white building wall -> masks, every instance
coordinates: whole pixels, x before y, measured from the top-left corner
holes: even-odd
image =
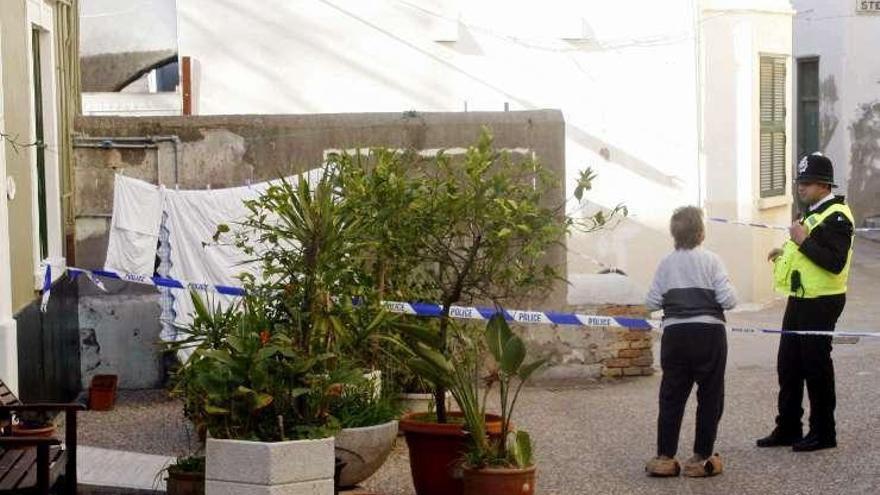
[[[645,281],[661,253],[645,239],[664,238],[666,213],[657,207],[698,201],[694,7],[690,0],[615,2],[598,1],[500,2],[397,1],[367,2],[352,0],[267,1],[264,9],[254,9],[244,0],[216,4],[207,0],[179,0],[180,55],[194,58],[194,112],[200,114],[251,113],[375,112],[488,110],[561,108],[566,117],[567,182],[570,190],[579,171],[590,165],[600,174],[587,209],[625,202],[633,216],[598,257],[625,267]],[[568,260],[574,271],[594,272],[598,266],[575,253]],[[570,241],[572,250],[590,252],[580,235]]]
[[[786,156],[792,157],[793,140],[792,97],[791,29],[793,12],[788,2],[752,2],[749,9],[742,8],[746,2],[737,2],[739,9],[728,8],[732,2],[710,1],[704,4],[702,34],[704,92],[705,158],[707,189],[706,212],[711,217],[731,218],[787,226],[791,221],[791,198],[790,194],[768,198],[760,198],[760,75],[759,64],[761,55],[774,55],[787,57],[786,96],[788,107],[786,122],[787,140]],[[709,223],[706,246],[722,255],[735,285],[744,301],[764,302],[773,298],[771,267],[766,260],[767,253],[773,248],[781,245],[785,237],[782,232]]]
[[[859,12],[859,0],[793,0],[797,13],[794,25],[794,57],[819,57],[820,83],[823,91],[820,111],[823,117],[838,123],[830,137],[825,152],[835,163],[835,177],[840,188],[838,192],[851,194],[860,192],[854,188],[865,187],[864,181],[860,176],[853,185],[850,180],[855,169],[861,168],[867,173],[880,174],[880,157],[872,162],[853,161],[852,125],[858,125],[861,106],[871,103],[880,103],[880,60],[877,56],[877,48],[880,44],[880,11],[873,14]],[[839,98],[835,102],[830,98],[832,88]],[[880,111],[875,118],[880,119]],[[880,206],[875,213],[880,213]]]
[[[788,0],[690,0],[609,2],[604,0],[527,2],[430,0],[265,0],[258,9],[246,0],[178,0],[179,54],[193,58],[193,104],[195,114],[445,111],[561,108],[566,118],[566,179],[569,192],[579,172],[589,165],[600,174],[585,211],[626,203],[631,217],[607,233],[573,236],[569,241],[569,274],[594,272],[603,267],[621,267],[641,289],[647,286],[657,263],[671,245],[667,231],[668,216],[677,205],[700,204],[728,217],[788,221],[785,199],[759,205],[757,183],[757,58],[760,52],[791,54],[791,9]],[[718,233],[723,242],[709,241],[738,275],[737,282],[744,300],[763,301],[770,297],[769,274],[756,253],[779,241],[773,236],[752,232]],[[572,199],[567,209],[574,214],[581,208]],[[715,51],[731,58],[717,63]],[[703,38],[720,41],[708,47]]]
[[[175,0],[80,0],[80,41],[81,57],[101,54],[167,50],[177,50],[176,11]]]

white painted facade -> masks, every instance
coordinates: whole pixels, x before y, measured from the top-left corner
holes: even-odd
[[[193,58],[193,93],[195,114],[444,111],[561,108],[566,120],[566,179],[570,191],[580,170],[589,165],[600,173],[586,210],[626,203],[632,217],[610,232],[570,238],[569,274],[590,273],[606,265],[625,270],[637,287],[646,288],[658,261],[672,245],[667,232],[668,217],[677,205],[701,204],[708,215],[789,224],[790,197],[758,198],[758,59],[763,53],[790,57],[793,10],[788,0],[563,1],[528,2],[429,0],[360,1],[356,0],[267,0],[257,9],[248,1],[178,0],[179,54]],[[764,258],[770,247],[782,241],[779,234],[725,226],[710,226],[708,246],[723,255],[744,301],[764,302],[772,297],[770,274]],[[786,95],[791,102],[790,63]]]
[[[610,232],[573,236],[569,241],[569,275],[588,274],[607,266],[624,269],[637,289],[645,290],[660,259],[672,246],[666,227],[673,208],[686,204],[704,205],[709,216],[789,224],[791,197],[759,198],[758,61],[763,53],[787,57],[786,100],[791,102],[791,44],[793,11],[789,0],[686,0],[609,2],[605,0],[547,0],[540,2],[433,0],[263,0],[257,4],[246,0],[177,0],[178,53],[193,62],[193,113],[202,115],[299,113],[562,109],[566,122],[566,183],[570,193],[579,172],[589,165],[600,174],[584,211],[625,203],[632,216]],[[779,233],[711,225],[707,246],[723,256],[744,301],[764,302],[772,297],[770,273],[764,259],[768,249],[782,240]],[[582,207],[572,200],[567,209],[574,214]],[[785,128],[791,137],[791,118]]]
[[[819,141],[827,141],[824,151],[836,165],[835,176],[841,192],[852,193],[850,181],[854,166],[860,166],[852,161],[853,145],[852,126],[859,118],[861,105],[880,102],[880,59],[877,55],[877,48],[880,44],[880,2],[856,0],[792,0],[797,12],[794,24],[794,58],[799,59],[818,58],[821,97],[820,104],[820,114],[835,131]],[[872,166],[880,175],[880,156]],[[855,183],[852,187],[861,187],[861,183]]]

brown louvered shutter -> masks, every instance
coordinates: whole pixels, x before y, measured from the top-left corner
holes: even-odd
[[[785,124],[786,108],[786,61],[785,57],[763,56],[760,59],[760,197],[778,196],[786,193],[786,132]]]

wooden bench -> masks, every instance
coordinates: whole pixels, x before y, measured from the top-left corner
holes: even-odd
[[[75,403],[45,403],[23,404],[0,379],[0,494],[28,494],[49,495],[53,489],[65,495],[76,495],[77,486],[76,463],[76,431],[77,411],[86,409],[84,405]],[[65,412],[65,441],[63,445],[57,438],[32,438],[16,437],[11,435],[12,419],[15,415],[26,411],[43,412]]]

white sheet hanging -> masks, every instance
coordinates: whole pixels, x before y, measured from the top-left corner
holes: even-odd
[[[259,269],[254,263],[246,264],[247,258],[234,246],[213,243],[212,238],[219,224],[228,224],[234,231],[237,224],[244,220],[248,212],[244,204],[244,200],[255,199],[269,186],[266,182],[255,186],[203,191],[169,191],[165,198],[166,224],[169,234],[171,264],[169,274],[174,280],[232,286],[240,286],[241,282],[235,277],[244,271],[259,276]],[[189,292],[178,290],[173,292],[174,300],[175,323],[179,325],[191,324],[194,309]],[[213,293],[201,294],[212,307],[219,301],[224,308],[236,298]]]
[[[164,202],[164,188],[142,181],[116,174],[114,182],[113,216],[111,223],[105,269],[109,270],[139,274],[153,274],[155,259]]]
[[[115,182],[113,219],[105,267],[110,270],[149,275],[153,273],[162,214],[166,213],[165,226],[169,233],[170,255],[169,277],[180,281],[233,286],[241,286],[237,276],[245,271],[260,277],[259,267],[253,263],[246,263],[247,258],[233,246],[214,243],[212,238],[219,224],[228,224],[233,230],[249,213],[243,201],[258,198],[272,182],[264,182],[248,186],[213,190],[170,190],[135,179],[117,175]],[[193,305],[187,290],[172,290],[173,297],[174,324],[186,325],[192,322]],[[208,302],[225,307],[236,298],[213,293],[206,296]],[[321,169],[314,169],[303,174],[312,185],[320,181]],[[170,340],[179,336],[163,332],[163,339]],[[300,176],[286,178],[295,185]]]

